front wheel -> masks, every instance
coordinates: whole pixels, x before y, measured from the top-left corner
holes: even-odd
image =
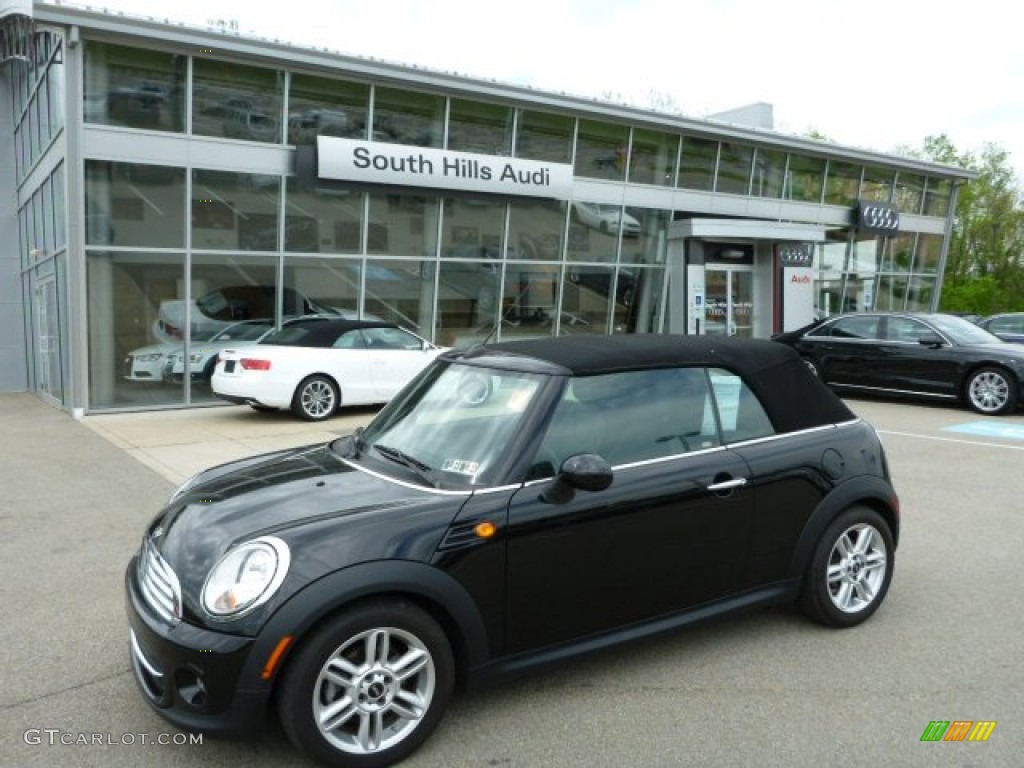
[[[338,409],[340,399],[337,387],[329,378],[321,375],[313,375],[302,381],[297,388],[293,397],[292,410],[295,415],[304,420],[311,421],[321,421],[330,417]]]
[[[283,680],[278,708],[283,728],[295,746],[335,768],[382,768],[404,759],[426,740],[442,718],[454,687],[454,662],[448,638],[435,620],[418,606],[402,601],[383,601],[364,604],[335,617],[306,641],[289,664]]]
[[[809,617],[822,624],[833,627],[850,627],[863,622],[875,612],[885,597],[893,574],[895,548],[889,526],[876,511],[858,505],[842,513],[827,529],[818,543],[805,576],[799,605]]]
[[[966,383],[966,392],[968,403],[973,410],[986,415],[1000,415],[1011,412],[1016,408],[1018,400],[1018,386],[1012,377],[1003,369],[992,367],[986,367],[973,372]]]

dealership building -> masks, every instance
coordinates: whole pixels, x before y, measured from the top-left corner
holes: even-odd
[[[386,319],[446,347],[491,340],[582,333],[688,333],[766,337],[839,311],[936,309],[959,187],[973,176],[962,169],[775,132],[767,105],[699,119],[168,22],[29,0],[0,0],[0,391],[31,391],[73,414],[218,403],[199,367],[203,342],[241,321],[271,321],[317,311]],[[184,363],[184,375],[166,376],[175,360]]]

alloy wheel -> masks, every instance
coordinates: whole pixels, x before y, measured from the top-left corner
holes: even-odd
[[[843,613],[858,613],[874,603],[884,582],[888,566],[888,554],[885,542],[878,530],[871,525],[865,523],[852,526],[844,531],[837,539],[830,554],[826,574],[828,592],[833,604]]]
[[[1010,386],[1005,376],[999,372],[994,370],[981,371],[971,379],[968,389],[971,403],[977,410],[986,413],[995,413],[1005,409],[1010,395]]]

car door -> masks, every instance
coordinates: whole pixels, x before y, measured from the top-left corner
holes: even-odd
[[[814,330],[802,339],[799,346],[800,353],[813,359],[823,380],[828,384],[848,386],[874,386],[874,368],[878,360],[879,319],[877,315],[864,314],[843,316]]]
[[[425,349],[423,340],[413,334],[396,327],[372,327],[363,329],[363,335],[366,341],[369,368],[376,396],[383,400],[389,400],[433,359],[430,348]]]
[[[509,504],[507,550],[507,650],[512,653],[611,629],[688,608],[735,591],[742,573],[753,506],[746,462],[721,446],[703,369],[684,369],[700,391],[678,389],[676,400],[649,386],[659,371],[610,374],[626,382],[625,398],[606,393],[591,404],[568,387],[538,452],[536,466],[544,473],[573,453],[592,452],[604,455],[615,468],[612,486],[597,492],[576,491],[567,498],[545,493],[552,480],[532,481],[515,493]]]
[[[957,396],[958,367],[955,350],[948,341],[938,344],[921,344],[921,337],[944,338],[930,326],[919,319],[901,315],[892,315],[885,318],[883,329],[882,353],[876,365],[877,386],[893,391],[948,396]]]
[[[341,403],[345,405],[366,404],[379,401],[371,372],[370,355],[364,336],[364,331],[360,329],[349,329],[340,334],[329,347],[321,349],[312,349],[306,350],[311,357],[305,365],[310,370],[322,370],[332,376],[338,384],[341,391]]]

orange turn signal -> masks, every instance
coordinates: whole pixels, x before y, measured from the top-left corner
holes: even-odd
[[[477,524],[474,529],[475,534],[479,537],[485,539],[491,538],[496,534],[497,530],[496,526],[492,523],[488,521],[484,521]]]
[[[273,675],[284,653],[290,645],[294,638],[290,635],[286,635],[280,639],[274,650],[269,657],[260,676],[264,680],[269,680]]]

